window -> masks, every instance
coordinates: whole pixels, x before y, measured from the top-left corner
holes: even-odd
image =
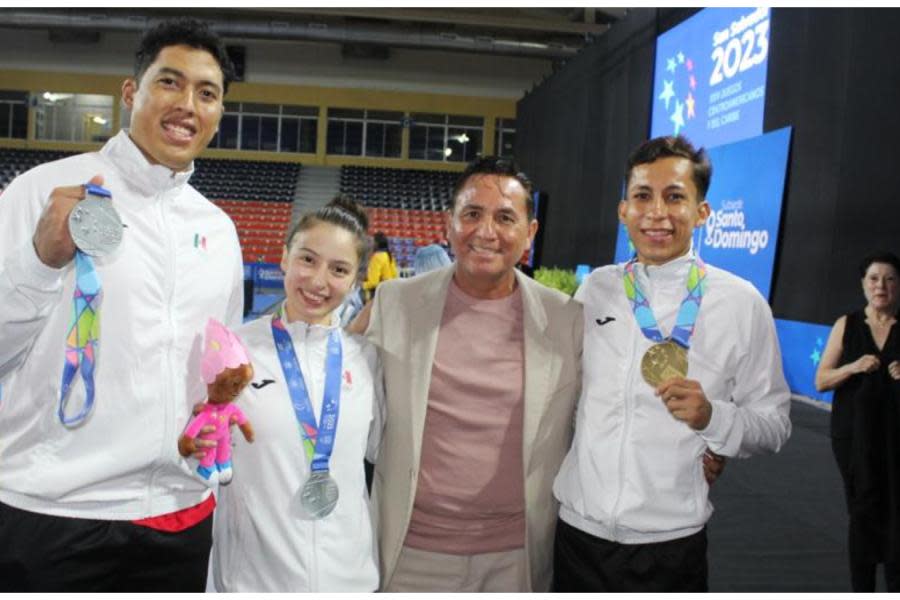
[[[399,158],[401,154],[402,124],[403,113],[399,112],[335,108],[329,110],[327,148],[329,154]]]
[[[225,111],[217,134],[209,144],[209,148],[218,148],[276,152],[301,152],[314,153],[316,148],[318,108],[303,106],[226,102]]]
[[[512,158],[514,153],[516,130],[516,123],[515,119],[496,118],[495,135],[494,142],[495,154],[507,158]]]
[[[35,110],[36,140],[46,140],[80,142],[104,142],[110,138],[113,132],[112,123],[113,97],[104,95],[57,93],[47,91],[38,96]]]
[[[483,147],[483,118],[469,116],[441,115],[421,113],[411,115],[412,123],[410,130],[410,159],[452,162],[469,162],[481,154]]]
[[[20,91],[8,91],[0,90],[0,138],[10,138],[25,139],[27,135],[28,101],[28,92]]]
[[[365,110],[341,109],[328,109],[328,126],[326,148],[328,154],[347,155],[362,156],[362,135]]]
[[[282,152],[292,152],[315,153],[317,140],[318,111],[317,107],[282,106],[281,129],[279,136],[280,148]]]

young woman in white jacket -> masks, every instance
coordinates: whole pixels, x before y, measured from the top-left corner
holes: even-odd
[[[252,445],[235,435],[232,483],[219,487],[208,588],[224,592],[364,592],[378,589],[376,546],[363,467],[364,456],[374,462],[383,423],[383,393],[381,369],[375,350],[364,338],[343,332],[335,312],[351,289],[369,251],[366,214],[360,206],[345,197],[338,197],[325,207],[303,216],[290,234],[282,258],[286,299],[278,313],[247,323],[235,331],[248,347],[255,374],[253,381],[236,401],[257,431]]]

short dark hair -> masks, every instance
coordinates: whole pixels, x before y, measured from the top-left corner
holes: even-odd
[[[223,93],[228,93],[229,84],[235,79],[234,66],[228,55],[224,44],[219,36],[210,30],[204,22],[188,18],[177,18],[163,21],[145,32],[135,55],[134,72],[135,80],[139,82],[144,73],[155,60],[162,49],[170,46],[185,45],[198,49],[208,51],[218,63],[223,75]]]
[[[693,167],[693,180],[698,193],[698,200],[704,201],[710,185],[712,173],[712,167],[705,149],[701,148],[697,150],[686,137],[678,135],[653,138],[643,143],[630,155],[626,164],[625,179],[627,189],[634,168],[640,165],[652,163],[662,158],[673,157],[685,158],[691,162]]]
[[[867,256],[860,262],[859,269],[859,273],[861,278],[866,276],[868,269],[872,264],[879,263],[887,264],[892,266],[897,274],[900,275],[900,259],[893,253],[885,251],[879,251]]]
[[[495,175],[513,178],[521,184],[526,193],[526,210],[529,221],[534,218],[533,210],[534,206],[532,182],[526,174],[520,170],[513,160],[494,156],[485,156],[472,161],[461,174],[455,183],[450,200],[449,210],[452,214],[455,207],[457,197],[471,178],[480,175]]]
[[[381,231],[377,231],[373,236],[374,251],[383,251],[388,250],[389,246],[389,242],[387,237],[385,233]]]
[[[329,203],[318,209],[303,214],[287,236],[285,246],[289,253],[293,240],[298,233],[310,229],[318,223],[328,223],[344,229],[354,235],[360,268],[365,265],[371,250],[371,241],[367,233],[368,225],[368,217],[364,208],[356,202],[347,194],[339,193]]]
[[[381,231],[377,231],[372,238],[373,248],[373,252],[378,252],[382,251],[387,253],[391,260],[394,260],[390,248],[389,240],[385,233]]]

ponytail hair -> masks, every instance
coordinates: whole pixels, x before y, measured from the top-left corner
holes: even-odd
[[[356,241],[357,250],[360,268],[365,264],[371,251],[371,243],[367,232],[368,226],[368,218],[364,208],[348,195],[343,193],[335,196],[328,204],[316,210],[304,213],[288,235],[286,241],[286,247],[289,253],[294,238],[299,232],[308,230],[318,223],[328,223],[341,228],[353,234]]]

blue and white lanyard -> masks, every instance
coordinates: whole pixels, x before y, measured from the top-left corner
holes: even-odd
[[[690,348],[690,339],[694,330],[699,310],[706,287],[706,266],[698,255],[692,262],[686,283],[687,293],[680,306],[670,339],[686,349]],[[659,343],[666,341],[660,330],[647,298],[639,284],[634,270],[635,258],[625,264],[623,278],[624,287],[635,317],[644,336],[653,341]]]
[[[290,335],[286,329],[279,312],[274,315],[272,321],[272,331],[275,344],[288,387],[293,408],[302,433],[302,441],[307,458],[311,460],[311,472],[328,472],[339,414],[342,362],[342,350],[339,330],[336,328],[329,333],[325,366],[325,381],[320,423],[317,425],[308,390],[303,377]]]

